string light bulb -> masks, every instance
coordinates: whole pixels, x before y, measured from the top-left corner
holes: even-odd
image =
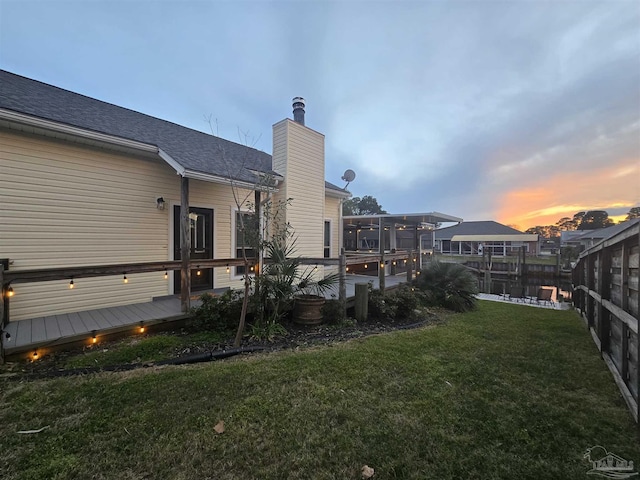
[[[128,279],[126,275],[126,274],[123,274],[123,283],[126,284],[130,281]]]
[[[365,263],[364,268],[367,269],[368,269],[368,264]]]
[[[74,281],[75,280],[71,279],[69,285],[69,289],[73,289],[75,285],[74,286]]]

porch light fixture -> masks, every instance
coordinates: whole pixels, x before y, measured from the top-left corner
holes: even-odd
[[[395,259],[392,263],[393,266],[396,266],[396,262]]]
[[[348,272],[349,271],[349,267],[347,266],[346,268],[346,272]]]
[[[124,274],[123,272],[123,283],[126,284],[127,284],[129,280],[128,279],[126,275],[126,271]]]
[[[168,271],[166,270],[164,274],[164,279],[167,280],[168,278]]]
[[[11,334],[9,332],[5,332],[5,338],[8,342],[11,338]]]
[[[382,268],[383,269],[385,265],[384,262],[381,262],[380,264],[380,268]]]
[[[201,275],[201,272],[199,264],[197,267],[196,275],[199,276]]]
[[[10,298],[14,296],[15,294],[15,293],[12,287],[10,285],[7,291],[7,297]]]
[[[251,266],[250,269],[251,272],[253,272],[255,268],[253,267],[255,266]]]
[[[157,203],[157,209],[160,210],[164,210],[165,208],[166,203],[163,197],[158,197],[156,201]]]
[[[69,289],[73,289],[75,287],[73,277],[70,281],[69,285]]]
[[[368,269],[368,264],[365,263],[364,268],[367,269]]]
[[[226,273],[230,273],[230,268],[228,263],[226,266]]]

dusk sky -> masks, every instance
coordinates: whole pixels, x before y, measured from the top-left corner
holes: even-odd
[[[640,203],[640,1],[484,1],[348,2],[306,1],[16,1],[0,0],[0,68],[193,128],[209,132],[206,116],[217,120],[219,135],[237,142],[239,129],[257,140],[256,147],[271,154],[271,125],[291,115],[291,98],[301,96],[307,100],[306,125],[326,135],[326,179],[342,187],[341,174],[349,167],[358,173],[349,188],[355,196],[372,195],[391,213],[438,211],[470,220],[493,220],[521,227],[550,224],[581,210],[600,209],[619,216]]]

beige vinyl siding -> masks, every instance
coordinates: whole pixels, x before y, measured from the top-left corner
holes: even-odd
[[[325,220],[331,220],[331,257],[336,258],[339,256],[341,247],[340,242],[340,230],[341,226],[340,221],[340,213],[341,203],[340,198],[326,197],[324,210],[325,212]],[[326,275],[334,273],[338,273],[338,266],[332,267],[325,267],[325,273]]]
[[[304,126],[290,120],[285,120],[274,125],[273,169],[284,176],[285,180],[275,200],[291,199],[286,215],[287,221],[291,224],[296,240],[297,254],[301,256],[323,258],[324,207],[325,203],[324,174],[324,136]],[[323,269],[319,268],[317,276],[324,275]]]
[[[0,258],[10,258],[12,270],[155,261],[163,261],[172,258],[171,203],[180,204],[180,177],[161,160],[139,158],[44,138],[0,131]],[[153,297],[169,294],[172,283],[164,279],[164,272],[127,275],[130,283],[123,285],[122,276],[77,279],[73,290],[68,289],[68,281],[46,282],[14,285],[16,295],[11,299],[10,318],[14,320],[147,301]],[[214,257],[227,258],[231,256],[231,241],[230,232],[232,196],[229,187],[192,180],[190,184],[190,205],[214,209]],[[231,285],[229,276],[222,267],[216,270],[214,285],[218,287]],[[161,196],[168,202],[165,211],[156,209],[156,198]]]

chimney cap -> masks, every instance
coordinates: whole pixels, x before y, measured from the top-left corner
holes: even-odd
[[[294,97],[292,101],[293,103],[293,107],[294,121],[302,125],[305,125],[304,115],[305,113],[305,102],[304,98],[300,97]]]

